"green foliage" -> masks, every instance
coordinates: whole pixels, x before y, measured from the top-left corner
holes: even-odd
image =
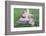
[[[23,8],[14,8],[14,27],[32,27],[32,25],[30,24],[24,24],[20,23],[22,24],[16,23],[16,22],[21,16],[23,12]],[[35,28],[37,26],[39,26],[39,9],[29,9],[29,12],[33,14],[35,18],[35,26],[34,24]],[[26,10],[26,9],[25,8],[25,10]]]

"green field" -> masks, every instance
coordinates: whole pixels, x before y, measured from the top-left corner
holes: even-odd
[[[23,12],[23,8],[14,8],[14,27],[32,27],[32,25],[31,24],[27,24],[27,26],[25,23],[25,25],[21,23],[20,25],[20,23],[16,23],[16,22],[21,16]],[[29,9],[29,12],[33,14],[35,18],[35,25],[33,26],[38,27],[39,25],[39,9]]]

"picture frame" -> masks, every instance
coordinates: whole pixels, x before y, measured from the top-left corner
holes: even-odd
[[[45,18],[44,17],[45,17],[45,3],[39,3],[38,2],[36,3],[36,2],[5,1],[5,35],[18,35],[18,34],[33,34],[33,33],[44,33],[45,32],[45,27],[44,26],[45,26]],[[20,26],[16,25],[16,22],[15,21],[17,18],[15,18],[17,15],[20,15],[20,12],[23,12],[23,9],[27,11],[26,9],[29,9],[29,11],[31,11],[32,14],[35,16],[37,16],[35,18],[38,17],[38,19],[35,20],[38,20],[38,25],[36,25],[31,27],[30,25],[28,26],[28,24],[25,25],[23,25],[23,28],[21,24],[19,25]],[[14,27],[14,25],[16,26]],[[17,14],[18,11],[18,14]],[[27,21],[27,18],[26,21]],[[34,21],[37,22],[37,21]],[[22,9],[20,10],[20,9]],[[34,13],[34,12],[36,12]],[[15,13],[15,14],[14,14]],[[36,15],[35,14],[36,14]],[[23,20],[23,19],[22,20]],[[24,24],[24,23],[23,23]],[[21,26],[20,25],[21,25]],[[25,27],[26,26],[26,27]]]

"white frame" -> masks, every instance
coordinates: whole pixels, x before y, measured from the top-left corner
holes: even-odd
[[[38,30],[42,30],[42,6],[29,6],[17,5],[11,5],[11,32],[18,31],[31,31]],[[18,28],[14,28],[14,19],[13,21],[14,17],[14,10],[13,9],[16,8],[28,8],[35,9],[39,9],[39,27],[25,27],[23,28],[24,27]],[[33,29],[32,30],[32,28],[33,28]]]

